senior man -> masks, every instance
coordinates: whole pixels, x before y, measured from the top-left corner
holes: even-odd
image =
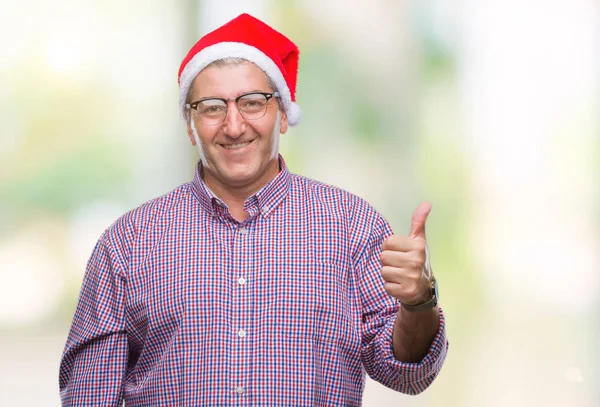
[[[181,110],[191,143],[197,147],[201,156],[192,181],[123,215],[101,235],[89,262],[60,368],[60,393],[64,406],[118,406],[125,400],[127,406],[360,406],[366,372],[376,381],[403,393],[416,394],[427,388],[438,374],[447,352],[443,313],[437,306],[437,286],[428,266],[425,223],[431,205],[423,203],[414,212],[409,236],[393,235],[388,223],[365,201],[343,190],[290,173],[278,151],[279,136],[301,120],[301,111],[295,101],[298,49],[292,41],[262,22],[245,13],[200,39],[182,62],[179,74]]]

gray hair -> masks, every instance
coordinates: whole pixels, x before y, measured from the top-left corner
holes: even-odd
[[[245,58],[237,57],[225,57],[214,61],[207,65],[203,70],[212,67],[224,67],[241,65],[247,63],[253,63]],[[273,80],[265,73],[267,80],[268,85],[273,92],[279,92]],[[190,93],[192,89],[191,85],[186,96],[186,103],[191,103],[190,97]],[[281,111],[283,109],[283,104],[281,98],[277,98],[278,105]]]

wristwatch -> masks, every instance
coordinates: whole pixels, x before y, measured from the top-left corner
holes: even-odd
[[[413,312],[418,312],[427,310],[436,307],[438,303],[439,295],[437,282],[434,276],[431,276],[430,284],[431,298],[430,300],[424,303],[416,305],[409,305],[400,303],[401,305],[406,311]]]

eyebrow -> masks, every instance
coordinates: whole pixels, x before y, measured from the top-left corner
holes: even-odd
[[[254,90],[245,91],[234,97],[235,98],[236,98],[242,95],[253,93],[273,93],[271,92],[270,92],[258,89],[254,89]],[[200,97],[198,100],[217,99],[226,99],[228,98],[217,96],[207,96],[205,97]]]

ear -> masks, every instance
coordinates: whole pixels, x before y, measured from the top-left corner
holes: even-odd
[[[280,126],[280,134],[284,134],[286,133],[288,128],[288,124],[287,115],[284,109],[281,109]]]
[[[194,120],[191,118],[189,118],[186,124],[187,124],[187,133],[190,141],[193,146],[197,145],[196,144],[196,143],[191,125],[191,120]]]

